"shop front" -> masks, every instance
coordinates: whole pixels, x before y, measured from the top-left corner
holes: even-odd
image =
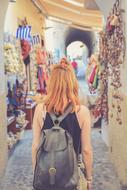
[[[44,18],[38,11],[31,1],[27,3],[23,0],[23,1],[10,2],[9,4],[5,1],[3,1],[0,10],[2,7],[1,13],[2,13],[1,17],[0,38],[2,42],[0,46],[1,50],[1,55],[0,78],[1,82],[0,87],[0,103],[1,107],[0,116],[1,125],[0,130],[0,152],[2,153],[0,157],[0,178],[3,174],[8,159],[12,153],[17,143],[23,138],[24,130],[28,130],[32,128],[32,122],[35,108],[37,103],[41,101],[42,97],[46,94],[46,85],[48,78],[50,70],[50,66],[53,62],[52,53],[47,51],[45,47],[45,43],[43,27],[45,23],[44,22]]]

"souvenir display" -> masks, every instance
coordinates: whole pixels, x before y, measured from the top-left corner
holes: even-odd
[[[117,121],[121,126],[122,122],[121,111],[122,113],[121,104],[122,98],[118,95],[121,87],[122,86],[121,77],[121,65],[123,64],[125,55],[125,43],[124,28],[124,24],[122,18],[122,14],[120,6],[120,1],[116,0],[116,3],[115,3],[112,11],[107,19],[107,23],[105,31],[101,32],[100,35],[100,61],[103,67],[101,74],[102,89],[101,93],[102,97],[102,110],[104,118],[108,121],[108,81],[111,81],[110,84],[113,88],[113,91],[115,95],[112,95],[112,108],[118,109],[117,110],[116,119]],[[113,111],[110,115],[110,117],[113,117]]]
[[[31,71],[31,89],[35,94],[37,91],[37,66],[38,68],[37,63],[36,57],[37,55],[36,50],[38,49],[35,47],[33,47],[30,54],[31,64],[30,71],[31,69],[30,73]]]
[[[4,49],[5,65],[5,73],[8,74],[6,73],[16,74],[23,75],[23,63],[21,59],[20,48],[21,47],[17,47],[14,45],[9,43],[5,43],[7,44],[4,44]]]
[[[25,118],[26,114],[21,110],[17,110],[18,114],[16,118],[16,121],[19,126],[23,126],[24,125],[26,121]]]
[[[86,76],[89,88],[90,93],[93,94],[91,93],[96,93],[98,88],[99,80],[99,71],[98,56],[96,55],[92,55],[90,58],[90,60],[87,67]]]
[[[38,46],[34,46],[32,49],[30,56],[31,60],[31,90],[34,92],[40,92],[41,94],[45,94],[46,92],[46,85],[49,75],[50,70],[51,58],[44,48],[43,47],[43,51],[40,50],[42,49]]]
[[[7,136],[7,140],[8,148],[10,149],[16,144],[19,139],[19,135],[18,134],[14,134],[11,132],[9,132]]]
[[[38,35],[33,37],[30,42],[30,33],[31,27],[27,27],[26,19],[20,23],[16,33],[16,38],[8,33],[4,33],[4,44],[5,66],[5,71],[7,86],[6,90],[7,114],[7,121],[9,121],[7,125],[7,129],[8,135],[7,140],[9,149],[13,148],[13,147],[20,138],[24,130],[31,129],[32,122],[35,108],[36,104],[42,101],[44,93],[46,95],[46,86],[49,75],[50,69],[50,64],[52,64],[52,57],[50,53],[45,50],[44,43],[40,44],[40,40]]]

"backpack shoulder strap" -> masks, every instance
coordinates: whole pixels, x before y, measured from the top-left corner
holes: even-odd
[[[52,120],[54,124],[59,124],[60,124],[60,123],[72,110],[72,104],[69,104],[65,111],[62,115],[58,117],[53,113],[49,113]],[[57,122],[58,123],[56,123],[56,122]]]
[[[71,113],[73,106],[72,108],[72,104],[69,104],[64,113],[59,117],[59,121],[61,122],[69,113]]]

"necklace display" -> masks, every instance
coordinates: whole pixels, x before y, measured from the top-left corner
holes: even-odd
[[[114,117],[114,113],[115,109],[117,112],[116,116],[116,120],[121,126],[122,122],[122,118],[121,116],[122,114],[121,103],[123,99],[120,94],[120,88],[122,87],[121,76],[121,70],[125,55],[125,42],[124,29],[124,25],[122,17],[122,11],[123,11],[120,6],[120,0],[116,0],[116,3],[115,3],[111,13],[110,14],[107,19],[107,22],[105,31],[101,32],[100,35],[100,60],[101,64],[103,67],[101,74],[101,76],[103,88],[101,92],[102,98],[102,110],[103,116],[107,122],[110,115],[111,118]],[[111,85],[113,90],[112,97],[112,107],[114,111],[113,111],[109,114],[107,113],[109,112],[108,105],[108,86]]]

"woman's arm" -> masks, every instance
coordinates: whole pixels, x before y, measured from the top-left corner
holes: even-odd
[[[92,177],[92,172],[93,156],[92,152],[91,139],[91,123],[90,114],[89,110],[85,107],[83,106],[82,110],[83,118],[84,118],[82,123],[81,132],[81,139],[82,155],[84,164],[86,168],[87,178],[87,179],[91,179]]]
[[[35,110],[33,121],[33,128],[32,126],[33,130],[33,134],[32,147],[32,160],[33,172],[35,167],[36,161],[36,157],[37,151],[39,147],[41,135],[41,129],[43,125],[43,107],[40,103],[39,106],[38,104]]]

